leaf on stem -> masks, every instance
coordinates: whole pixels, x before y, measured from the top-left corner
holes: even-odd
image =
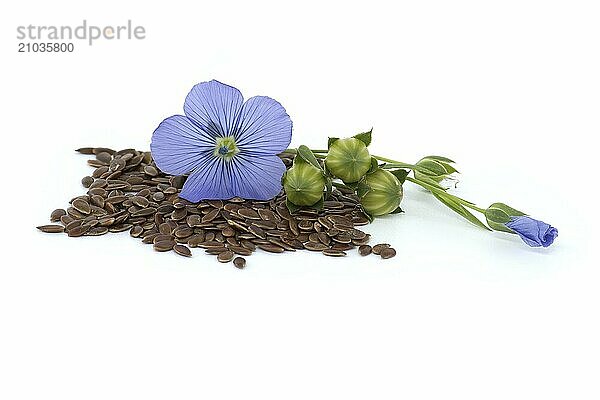
[[[379,169],[379,166],[378,161],[375,157],[371,157],[371,165],[367,173],[368,174],[372,173]]]
[[[369,146],[371,142],[372,128],[367,132],[359,133],[359,134],[352,136],[355,138],[361,141],[367,146]]]
[[[446,163],[454,163],[456,162],[448,158],[440,156],[430,156],[432,155],[424,157],[425,158],[427,158]]]
[[[371,187],[369,185],[362,181],[360,181],[357,185],[356,190],[356,194],[360,197],[362,198],[363,197],[371,190]]]
[[[399,169],[395,170],[390,170],[391,173],[399,180],[400,184],[403,184],[405,181],[409,173],[409,171],[404,169]]]
[[[322,170],[322,167],[321,167],[312,151],[306,146],[302,145],[298,147],[297,151],[297,155],[307,162],[314,166],[320,170]]]

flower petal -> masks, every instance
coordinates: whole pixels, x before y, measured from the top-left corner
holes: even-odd
[[[267,200],[276,196],[281,190],[281,178],[285,170],[283,162],[276,156],[258,156],[244,155],[239,153],[231,161],[225,161],[210,154],[205,155],[195,171],[190,174],[183,187],[180,197],[192,202],[211,199],[229,199],[236,196],[248,199]]]
[[[180,115],[175,115],[164,120],[153,133],[150,147],[153,159],[160,170],[168,174],[179,175],[187,173],[195,169],[197,166],[202,153],[214,151],[214,141],[209,135],[197,126],[187,117]]]
[[[543,236],[542,240],[541,241],[543,247],[549,247],[554,241],[558,235],[558,231],[555,227],[550,226],[549,227]]]
[[[517,216],[512,218],[511,220],[504,225],[518,234],[525,243],[532,247],[539,247],[541,246],[546,247],[550,246],[558,235],[558,230],[550,225],[542,221],[534,219],[528,216]]]
[[[263,96],[257,96],[249,99],[243,104],[239,121],[239,126],[235,137],[237,145],[241,149],[251,150],[254,153],[271,155],[280,153],[287,148],[291,140],[292,130],[292,121],[283,106],[278,102],[271,98]]]
[[[232,176],[232,189],[236,196],[248,199],[263,200],[268,200],[273,198],[279,194],[282,188],[281,180],[286,168],[281,159],[275,155],[267,155],[261,156],[250,153],[241,152],[233,158],[237,171]]]
[[[236,132],[237,126],[237,121],[243,102],[243,97],[241,93],[238,89],[215,80],[210,80],[212,81],[200,83],[194,86],[187,96],[184,105],[184,111],[187,117],[191,119],[205,131],[209,133],[213,138],[218,137],[232,136]]]
[[[230,179],[228,177],[229,171],[226,170],[226,162],[221,158],[216,157],[210,153],[204,153],[196,169],[190,173],[184,184],[179,196],[191,202],[197,202],[201,200],[220,199],[228,199],[234,196],[231,191]]]

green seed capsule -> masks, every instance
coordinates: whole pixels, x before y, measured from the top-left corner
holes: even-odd
[[[445,158],[433,156],[427,156],[418,161],[416,165],[427,169],[429,172],[414,171],[415,178],[421,180],[430,179],[438,183],[447,178],[454,173],[458,171],[450,164],[454,161]]]
[[[283,180],[283,186],[288,199],[292,203],[298,206],[309,206],[313,205],[322,199],[324,189],[326,182],[325,178],[320,170],[312,165],[305,162],[297,162],[285,174]]]
[[[335,176],[349,183],[356,182],[364,176],[370,168],[371,164],[371,158],[366,146],[363,142],[355,138],[337,139],[330,147],[325,162],[328,170]]]
[[[388,214],[397,209],[403,197],[403,190],[402,186],[398,180],[393,174],[386,170],[378,169],[378,170],[366,176],[364,182],[371,188],[361,199],[361,204],[366,211],[373,216],[379,216]]]

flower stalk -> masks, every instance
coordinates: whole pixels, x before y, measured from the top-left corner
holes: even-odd
[[[529,217],[525,214],[502,203],[495,203],[486,209],[482,208],[471,202],[455,195],[448,193],[448,187],[442,186],[441,182],[447,179],[452,179],[451,174],[458,172],[452,165],[453,161],[444,157],[434,156],[425,157],[415,164],[411,164],[377,155],[371,155],[373,161],[371,169],[357,185],[345,182],[332,182],[331,186],[355,190],[360,195],[364,190],[365,183],[369,182],[368,176],[379,170],[390,171],[398,178],[401,184],[407,181],[425,189],[439,201],[475,225],[490,231],[500,231],[519,235],[527,245],[534,247],[547,247],[551,245],[557,235],[557,229],[547,224]],[[326,160],[330,150],[315,149],[311,150],[315,158]],[[483,215],[487,225],[474,215],[471,211],[477,212]],[[285,150],[286,153],[297,154],[297,149],[290,148]],[[364,193],[361,197],[365,199],[363,206],[367,212],[368,204]],[[386,212],[373,214],[372,217],[392,212],[385,210]],[[408,170],[412,171],[413,176],[408,176]],[[368,136],[367,146],[370,141],[370,131]],[[399,207],[395,212],[401,212]],[[403,198],[400,193],[399,201]]]

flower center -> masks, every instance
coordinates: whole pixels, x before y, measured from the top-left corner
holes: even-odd
[[[235,154],[239,153],[239,150],[236,145],[234,138],[231,135],[226,137],[220,137],[216,139],[214,154],[215,156],[223,159],[227,161],[231,160]]]

